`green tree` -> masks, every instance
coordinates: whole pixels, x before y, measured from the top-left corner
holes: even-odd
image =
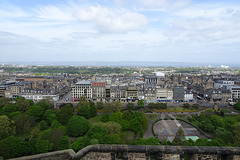
[[[90,145],[90,139],[87,137],[81,137],[77,138],[77,139],[72,145],[72,149],[77,152],[78,151],[87,146]]]
[[[139,108],[140,107],[144,107],[144,100],[138,100],[137,104]]]
[[[240,110],[240,102],[237,102],[234,106],[234,107],[236,110]]]
[[[95,117],[97,114],[97,109],[94,104],[94,103],[90,105],[89,111],[90,117]]]
[[[2,114],[4,115],[8,115],[6,116],[10,117],[11,113],[18,111],[19,111],[19,107],[18,106],[14,104],[9,103],[5,105],[2,109]]]
[[[31,106],[27,111],[26,113],[31,116],[34,117],[35,120],[38,121],[42,120],[44,113],[44,111],[42,107],[38,106]]]
[[[187,108],[187,109],[191,108],[190,104],[188,103],[184,103],[183,106],[183,108]]]
[[[14,135],[15,134],[15,130],[14,121],[10,120],[7,116],[3,115],[4,116],[0,116],[0,140],[5,138],[11,135]]]
[[[67,132],[69,136],[73,137],[77,137],[83,135],[89,130],[90,126],[89,122],[83,117],[81,116],[72,116],[69,120],[67,126]]]
[[[131,111],[132,110],[134,110],[134,104],[132,103],[128,103],[126,107],[127,107],[127,109]]]
[[[97,102],[96,105],[97,109],[103,109],[104,107],[104,106],[103,102]]]
[[[34,118],[30,116],[25,113],[21,114],[20,114],[16,116],[13,118],[15,126],[16,126],[16,131],[17,135],[22,135],[30,132],[32,128],[33,127],[37,124],[38,123],[36,123]]]
[[[63,125],[67,125],[68,121],[73,115],[73,110],[71,104],[68,104],[63,107],[61,108],[60,109],[58,113],[58,121]]]
[[[37,153],[45,153],[52,150],[52,144],[47,140],[37,140],[36,145],[36,149]]]
[[[116,102],[112,102],[111,105],[113,112],[116,112],[121,110],[122,108],[121,102],[119,101],[114,101]]]
[[[1,109],[1,108],[7,104],[11,101],[10,99],[5,97],[1,97],[0,100],[0,111]]]
[[[58,150],[61,150],[68,149],[70,145],[69,138],[66,136],[64,136],[60,138],[58,142],[58,146],[57,144],[58,147]]]
[[[23,97],[18,97],[16,100],[16,105],[20,107],[20,109],[24,112],[29,109],[30,105],[29,101],[27,100]]]
[[[223,128],[217,128],[214,133],[215,137],[218,138],[222,139],[225,143],[226,144],[233,144],[234,140],[233,138],[233,134],[229,131],[228,131]]]
[[[117,112],[110,115],[109,117],[109,121],[112,121],[117,123],[121,123],[122,117],[122,113],[119,111],[117,111]]]
[[[119,134],[121,132],[122,128],[123,127],[119,124],[115,122],[106,122],[108,123],[104,123],[98,124],[101,126],[105,128],[106,129],[106,133],[109,135],[114,134]]]
[[[108,122],[109,120],[110,115],[108,114],[103,114],[100,119],[101,122]]]
[[[185,135],[184,131],[182,127],[179,127],[178,131],[176,133],[175,137],[172,142],[173,145],[186,145],[187,143],[186,138],[185,140]]]
[[[48,125],[46,121],[45,120],[41,121],[38,125],[41,132],[42,131],[48,129],[49,126]]]

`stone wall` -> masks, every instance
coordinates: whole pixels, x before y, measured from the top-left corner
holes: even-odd
[[[103,145],[94,145],[88,146],[76,153],[71,149],[60,151],[45,153],[31,156],[16,158],[13,160],[59,160],[57,159],[66,160],[115,160],[119,159],[126,160],[148,160],[152,159],[161,160],[184,160],[185,157],[188,157],[189,160],[240,160],[240,148],[236,147],[206,147],[200,146],[202,147],[192,146],[160,146],[144,145],[140,146],[134,145],[136,146],[130,145]]]

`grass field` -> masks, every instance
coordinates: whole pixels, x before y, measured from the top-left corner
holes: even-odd
[[[188,116],[185,114],[176,114],[176,117],[182,119],[184,119]]]
[[[149,120],[153,120],[157,118],[158,117],[157,114],[145,114],[144,116]]]
[[[158,109],[152,109],[156,112],[196,112],[197,110],[193,108],[187,109],[188,108],[178,107],[169,107],[166,109],[162,109],[156,110]]]

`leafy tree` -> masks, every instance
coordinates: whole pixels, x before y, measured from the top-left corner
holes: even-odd
[[[89,110],[90,117],[95,117],[97,114],[97,109],[94,104],[93,102],[92,106],[91,104]]]
[[[97,109],[103,109],[104,107],[104,106],[103,102],[97,102],[96,105]]]
[[[122,108],[121,102],[119,101],[114,101],[116,102],[112,102],[111,104],[113,112],[116,112],[121,110]]]
[[[19,107],[18,106],[14,104],[9,103],[5,105],[2,109],[2,114],[4,115],[8,115],[6,116],[10,117],[10,114],[19,110]]]
[[[87,146],[90,145],[90,139],[87,137],[79,137],[72,145],[72,149],[77,152],[78,151]]]
[[[67,126],[67,132],[69,136],[73,137],[77,137],[83,135],[89,130],[90,126],[89,122],[83,117],[81,116],[72,116],[69,120]]]
[[[25,113],[24,114],[20,114],[16,116],[13,118],[15,126],[16,126],[16,132],[18,135],[22,135],[31,131],[31,128],[35,126],[36,124],[35,120],[34,118],[30,116]]]
[[[240,110],[240,102],[237,102],[234,106],[234,107],[236,110]]]
[[[30,106],[33,106],[34,105],[34,101],[32,100],[26,100],[29,102]]]
[[[58,142],[58,146],[57,144],[58,147],[58,150],[61,150],[68,149],[70,145],[69,138],[66,136],[64,136],[60,138]]]
[[[14,121],[10,120],[7,116],[3,115],[4,116],[0,116],[0,140],[6,138],[8,136],[13,135],[15,134],[15,130]]]
[[[157,138],[149,137],[151,138],[145,138],[147,139],[144,138],[140,138],[139,140],[135,140],[131,143],[134,145],[159,145],[159,141],[160,142]]]
[[[36,149],[37,153],[45,153],[51,150],[52,150],[52,144],[47,140],[37,140],[36,145]]]
[[[138,100],[137,104],[139,108],[140,107],[144,107],[144,100]]]
[[[87,136],[88,137],[91,139],[96,139],[100,140],[102,136],[106,134],[106,129],[102,126],[95,125],[88,131]]]
[[[46,121],[44,120],[42,121],[38,124],[39,126],[40,131],[42,131],[48,129],[49,126],[48,125]]]
[[[191,108],[190,104],[188,103],[184,103],[183,106],[183,108],[187,108],[187,109]]]
[[[60,108],[59,112],[58,113],[58,120],[61,124],[66,125],[67,125],[68,121],[73,115],[73,110],[71,105],[69,104],[65,105],[64,107]]]
[[[45,112],[46,110],[51,108],[51,107],[48,101],[46,100],[42,100],[35,105],[38,106],[42,107]]]
[[[176,135],[172,142],[173,145],[186,145],[187,142],[185,138],[185,134],[183,128],[181,127],[179,127],[178,132],[177,130]]]
[[[122,118],[123,119],[128,121],[132,119],[133,118],[133,114],[128,111],[127,111],[123,113]]]
[[[34,117],[35,120],[38,121],[42,119],[44,114],[44,111],[42,107],[38,106],[31,106],[27,111],[26,113],[31,116]]]
[[[228,131],[223,128],[217,128],[214,133],[215,137],[217,138],[221,138],[225,143],[226,144],[232,144],[234,142],[233,135],[230,131]]]
[[[126,107],[127,107],[128,110],[134,110],[134,104],[132,103],[128,103]]]
[[[109,117],[109,121],[114,121],[112,122],[120,123],[122,119],[122,113],[119,111],[117,111],[117,112],[110,115]]]
[[[1,108],[7,104],[11,101],[10,99],[5,97],[1,97],[0,100],[0,111],[1,109]]]
[[[20,109],[24,112],[29,109],[30,105],[29,101],[27,100],[23,97],[18,97],[16,100],[16,105],[20,107]]]
[[[212,123],[214,127],[215,125],[215,128],[219,127],[223,127],[223,121],[222,121],[221,117],[220,117],[216,115],[212,115],[210,118],[210,119]]]
[[[100,121],[104,122],[108,122],[109,120],[110,115],[108,114],[103,114],[100,119]]]
[[[52,130],[53,129],[56,129],[62,126],[61,125],[57,120],[54,120],[51,125]]]
[[[195,105],[194,103],[192,107],[196,109],[199,109],[200,107],[201,106],[197,103],[195,103]]]
[[[79,106],[78,112],[80,116],[82,116],[86,118],[89,118],[90,116],[90,109],[89,105],[81,105],[83,106]]]
[[[106,129],[106,133],[109,135],[114,134],[119,134],[121,132],[122,126],[119,124],[115,122],[109,122],[100,124],[99,125],[105,128]]]
[[[235,143],[239,145],[240,143],[240,131],[239,133],[240,129],[240,123],[235,123],[237,124],[233,125],[233,129],[234,139]]]

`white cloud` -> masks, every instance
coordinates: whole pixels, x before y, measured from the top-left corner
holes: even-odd
[[[147,27],[147,18],[143,15],[138,13],[126,11],[115,11],[104,7],[99,6],[95,7],[91,7],[87,9],[83,10],[80,10],[74,13],[74,15],[78,20],[93,23],[96,28],[98,31],[108,33],[122,33],[130,31],[146,31]]]

